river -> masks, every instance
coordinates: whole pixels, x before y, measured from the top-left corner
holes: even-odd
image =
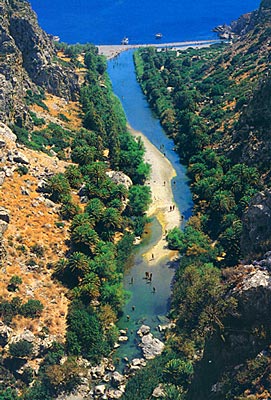
[[[155,337],[161,336],[157,330],[158,324],[165,322],[165,317],[169,310],[169,301],[171,293],[171,285],[174,274],[174,266],[166,260],[151,263],[142,256],[148,249],[152,248],[162,235],[162,229],[157,219],[153,218],[150,224],[146,228],[142,243],[135,249],[124,275],[124,289],[129,293],[129,298],[124,307],[123,316],[119,322],[119,329],[128,329],[129,340],[122,344],[116,355],[119,359],[125,356],[130,360],[141,355],[141,351],[137,346],[137,337],[136,332],[143,323],[150,326]],[[172,187],[175,203],[184,217],[184,223],[190,217],[193,204],[185,167],[180,164],[178,156],[173,150],[174,144],[172,140],[168,138],[162,128],[158,119],[154,116],[136,79],[133,57],[133,51],[126,51],[108,62],[108,71],[112,84],[114,92],[120,100],[124,109],[128,123],[134,130],[142,132],[157,149],[161,149],[176,171],[175,182]],[[153,281],[149,282],[145,278],[145,271],[153,272]],[[152,291],[155,285],[155,293]]]

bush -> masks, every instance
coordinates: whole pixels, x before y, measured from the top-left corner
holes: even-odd
[[[38,317],[41,313],[44,307],[42,303],[38,300],[29,299],[27,303],[23,304],[21,307],[21,314],[26,317],[33,318],[34,318]]]
[[[25,340],[21,340],[15,343],[11,343],[9,347],[9,352],[12,357],[24,357],[28,356],[32,353],[33,349],[33,344]]]
[[[22,281],[21,277],[17,276],[18,275],[13,275],[10,280],[8,286],[8,291],[10,291],[15,292],[18,288],[21,283],[22,285]]]

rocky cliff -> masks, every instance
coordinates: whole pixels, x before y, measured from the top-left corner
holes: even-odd
[[[28,2],[16,0],[1,0],[0,4],[0,119],[3,121],[15,122],[17,125],[21,126],[28,122],[29,118],[26,106],[24,100],[27,90],[38,92],[37,85],[50,93],[60,96],[68,100],[74,100],[78,94],[78,84],[76,75],[69,67],[61,65],[57,62],[56,53],[53,42],[47,34],[39,27],[36,16]]]

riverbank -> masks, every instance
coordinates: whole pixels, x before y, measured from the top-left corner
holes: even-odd
[[[145,148],[145,161],[151,165],[151,173],[150,178],[145,184],[150,186],[152,194],[152,203],[148,211],[148,216],[150,217],[155,216],[159,222],[162,228],[162,234],[157,243],[149,251],[144,254],[146,260],[157,262],[164,258],[172,260],[178,256],[178,252],[168,249],[165,237],[167,232],[175,227],[179,227],[181,223],[181,214],[174,202],[171,184],[171,180],[177,175],[172,165],[162,152],[157,149],[146,137],[143,133],[135,130],[129,126],[128,128],[133,136],[142,138]]]
[[[107,59],[111,59],[117,56],[121,53],[128,50],[140,48],[145,47],[168,48],[173,49],[180,49],[184,50],[190,47],[198,48],[203,47],[207,47],[213,44],[222,42],[218,38],[213,40],[209,40],[189,41],[182,42],[162,43],[147,44],[125,45],[98,45],[97,47],[100,55],[104,55]]]

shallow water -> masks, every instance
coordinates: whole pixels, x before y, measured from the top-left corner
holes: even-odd
[[[137,247],[126,270],[124,278],[124,287],[130,296],[123,310],[123,316],[118,324],[120,329],[128,329],[129,341],[121,345],[120,349],[116,353],[116,357],[121,358],[125,356],[131,359],[142,355],[136,344],[138,339],[136,332],[143,323],[150,326],[155,336],[160,336],[157,330],[158,324],[165,322],[165,317],[169,309],[169,302],[171,291],[171,285],[174,274],[174,268],[165,260],[158,263],[153,260],[146,260],[141,256],[158,241],[162,232],[159,222],[154,218],[147,228],[141,244]],[[121,100],[128,122],[135,130],[140,131],[159,149],[162,147],[167,157],[175,168],[177,175],[173,180],[172,187],[175,201],[181,212],[185,217],[184,223],[190,217],[193,205],[187,177],[185,167],[180,164],[177,154],[173,151],[174,143],[165,134],[158,119],[153,115],[136,79],[133,61],[133,51],[128,51],[108,62],[108,72],[112,82],[114,92]],[[145,279],[145,271],[153,274],[151,283]]]

